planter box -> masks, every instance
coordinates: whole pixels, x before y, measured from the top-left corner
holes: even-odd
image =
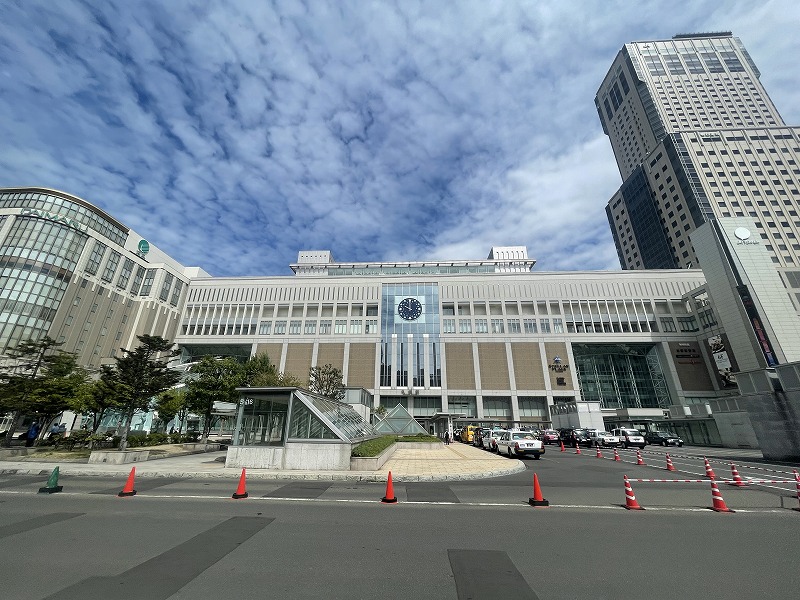
[[[374,457],[350,457],[350,471],[372,471],[380,469],[389,459],[400,444],[396,442],[385,449],[382,453]]]
[[[34,454],[44,449],[37,447],[12,447],[10,448],[0,448],[0,460],[6,459],[19,456],[24,456]]]
[[[183,450],[194,452],[213,452],[221,450],[221,444],[217,443],[209,443],[205,444],[201,443],[183,443],[182,446]]]
[[[120,451],[116,450],[104,451],[100,451],[92,451],[88,461],[89,464],[96,463],[117,464],[121,464],[147,461],[149,457],[149,450],[125,451]]]
[[[404,442],[400,441],[395,443],[399,449],[414,449],[431,450],[435,450],[439,449],[443,447],[444,443],[439,441],[429,442]]]

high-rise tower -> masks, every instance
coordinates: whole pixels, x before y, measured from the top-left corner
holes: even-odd
[[[760,242],[766,247],[777,270],[781,271],[788,287],[800,287],[800,191],[800,127],[787,127],[759,80],[759,72],[740,40],[729,33],[675,35],[671,40],[628,43],[620,50],[598,91],[595,101],[604,131],[609,137],[624,182],[605,207],[623,269],[700,267],[689,234],[708,221],[724,217],[745,217],[754,220]]]

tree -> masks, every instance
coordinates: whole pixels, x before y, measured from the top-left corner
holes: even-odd
[[[158,412],[160,419],[164,422],[165,426],[173,419],[177,417],[180,423],[178,430],[179,435],[184,425],[189,408],[187,393],[186,387],[178,389],[174,388],[161,393],[156,402],[155,408]]]
[[[70,400],[70,408],[76,412],[90,415],[92,419],[91,433],[95,434],[108,410],[118,407],[113,386],[107,382],[113,378],[113,368],[109,365],[101,365],[101,377],[88,383],[84,393]]]
[[[125,450],[127,446],[127,439],[134,413],[138,410],[145,411],[149,409],[154,397],[178,383],[181,378],[181,373],[167,368],[167,361],[179,354],[179,350],[171,350],[173,343],[159,336],[142,335],[137,337],[141,345],[133,350],[121,349],[123,355],[115,358],[115,367],[104,371],[101,378],[113,392],[117,406],[123,411],[121,426],[119,450]]]
[[[30,396],[36,390],[43,366],[54,360],[53,351],[62,344],[47,336],[38,341],[31,339],[22,342],[7,353],[6,362],[2,367],[3,390],[0,396],[0,409],[12,413],[11,425],[4,441],[6,447],[10,446],[12,437],[18,421],[22,416],[31,411]]]
[[[248,387],[302,387],[303,383],[300,379],[291,374],[278,372],[277,367],[271,363],[267,354],[263,353],[250,358],[244,365],[244,377],[241,385]]]
[[[57,416],[70,407],[73,400],[88,394],[88,387],[89,375],[85,369],[77,366],[77,355],[59,350],[42,367],[36,387],[32,390],[29,396],[30,410],[34,412],[41,418],[42,426],[40,436],[47,432],[47,427]]]
[[[238,394],[234,388],[241,386],[244,380],[244,370],[242,364],[232,358],[218,358],[206,356],[191,367],[191,376],[186,383],[186,394],[188,406],[191,411],[204,417],[202,437],[202,442],[206,443],[212,426],[214,401],[238,403]]]
[[[339,401],[343,400],[345,396],[342,371],[329,363],[321,367],[317,366],[313,367],[309,370],[309,390],[328,398]]]

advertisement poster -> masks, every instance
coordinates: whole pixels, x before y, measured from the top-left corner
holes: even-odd
[[[727,349],[727,340],[725,336],[719,335],[710,337],[706,341],[714,359],[719,383],[722,388],[737,388],[736,379],[734,373],[739,368],[732,362],[732,358]]]

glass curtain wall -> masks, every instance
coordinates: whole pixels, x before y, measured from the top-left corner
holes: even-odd
[[[572,347],[582,395],[584,400],[600,402],[602,408],[616,409],[631,408],[667,408],[671,403],[662,368],[658,359],[656,347],[652,344],[573,344]]]
[[[17,216],[6,238],[0,247],[0,349],[4,350],[28,339],[40,339],[49,331],[68,284],[73,274],[79,257],[88,239],[86,234],[52,220],[31,217]]]

